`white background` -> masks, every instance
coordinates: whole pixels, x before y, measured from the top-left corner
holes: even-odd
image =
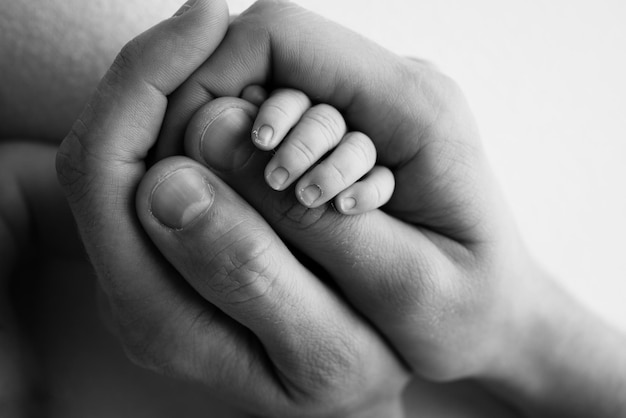
[[[527,242],[538,260],[587,305],[626,331],[626,2],[621,0],[585,1],[553,0],[549,1],[447,0],[428,1],[300,0],[299,4],[354,29],[397,53],[421,57],[433,62],[462,86],[476,115],[490,159]],[[242,12],[252,1],[230,0],[231,12]]]

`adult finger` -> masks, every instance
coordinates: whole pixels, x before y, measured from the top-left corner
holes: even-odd
[[[350,130],[362,132],[372,139],[378,152],[378,163],[393,170],[397,187],[386,209],[406,221],[427,226],[461,241],[473,240],[480,223],[477,215],[482,209],[465,210],[467,201],[471,201],[478,192],[475,179],[485,175],[477,130],[462,94],[454,83],[427,64],[398,56],[355,33],[289,2],[279,1],[259,1],[232,23],[223,42],[205,64],[182,86],[172,96],[158,145],[158,154],[165,155],[181,151],[181,143],[188,121],[199,107],[214,97],[227,96],[238,97],[246,86],[254,84],[299,89],[316,102],[330,104],[341,112]],[[479,162],[480,171],[470,164],[455,164],[460,159]],[[441,213],[448,214],[442,223]]]
[[[422,228],[417,228],[379,210],[352,217],[347,217],[332,210],[327,204],[314,209],[305,208],[294,197],[293,189],[277,192],[267,187],[259,174],[271,155],[254,147],[249,139],[250,119],[245,127],[241,118],[234,124],[234,111],[242,106],[241,100],[224,98],[213,101],[194,116],[189,125],[186,135],[186,150],[191,157],[207,165],[257,209],[278,234],[327,271],[353,305],[377,326],[400,352],[408,363],[425,375],[438,378],[462,375],[475,366],[459,355],[451,356],[451,352],[457,353],[461,347],[440,343],[447,327],[442,327],[442,335],[431,324],[443,321],[442,309],[449,305],[449,301],[458,299],[465,280],[460,273],[456,263],[471,265],[473,259],[471,253],[459,243]],[[468,293],[461,302],[471,304],[473,293]]]
[[[419,73],[412,70],[417,67],[372,42],[367,41],[355,33],[303,9],[293,3],[282,1],[259,1],[232,23],[227,36],[208,62],[199,69],[190,80],[173,95],[159,146],[171,150],[174,142],[182,138],[187,122],[199,107],[214,97],[226,96],[239,97],[242,89],[251,84],[271,85],[279,87],[291,87],[300,90],[317,102],[330,104],[345,114],[349,124],[378,140],[382,149],[389,143],[397,130],[404,131],[406,118],[419,113],[423,127],[429,125],[429,119],[435,117],[429,97],[433,93],[420,91]],[[395,113],[381,112],[381,99],[384,105],[413,89],[414,102],[404,103]],[[387,155],[383,165],[396,165],[409,158],[410,152],[400,155]],[[412,137],[419,133],[410,131]],[[411,152],[417,152],[416,146]]]
[[[134,209],[135,190],[145,172],[144,159],[157,137],[167,105],[167,96],[183,82],[207,58],[224,36],[228,22],[228,12],[225,3],[219,0],[191,0],[171,18],[164,21],[129,42],[117,57],[79,119],[61,145],[57,158],[57,174],[69,202],[85,247],[103,288],[111,299],[111,306],[118,319],[123,340],[129,350],[141,358],[145,343],[173,323],[181,306],[186,305],[189,296],[178,283],[172,283],[164,272],[171,270],[156,251],[137,220]]]
[[[205,384],[212,388],[221,384],[221,391],[234,393],[265,409],[274,401],[273,414],[277,416],[291,416],[298,410],[323,416],[332,411],[355,409],[355,403],[370,403],[371,399],[398,393],[404,382],[405,373],[378,334],[338,296],[299,262],[257,212],[205,167],[187,158],[175,157],[158,162],[146,175],[137,192],[137,211],[144,227],[161,252],[196,291],[219,310],[213,314],[231,319],[227,326],[204,322],[204,334],[220,332],[222,341],[197,341],[202,348],[194,348],[200,363],[195,365]],[[238,335],[248,335],[248,344],[235,341],[224,344]],[[218,378],[210,373],[217,368],[224,370]],[[236,358],[229,349],[239,342]],[[245,109],[232,110],[243,113]],[[224,376],[228,369],[231,376]]]

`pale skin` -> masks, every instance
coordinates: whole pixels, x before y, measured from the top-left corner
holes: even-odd
[[[303,92],[293,89],[279,89],[268,94],[261,86],[247,86],[242,93],[242,98],[260,107],[253,124],[252,141],[259,149],[276,153],[265,167],[264,174],[267,184],[275,190],[282,191],[293,184],[297,198],[305,207],[316,208],[332,200],[338,212],[354,215],[379,208],[389,201],[395,184],[392,171],[376,164],[376,148],[371,139],[361,132],[349,132],[343,117],[334,107],[324,104],[313,105],[310,100]]]
[[[614,416],[623,414],[624,363],[622,338],[567,297],[528,257],[489,174],[469,113],[455,86],[428,67],[405,62],[346,31],[296,7],[267,2],[245,14],[222,41],[228,18],[219,2],[200,2],[181,17],[165,22],[127,47],[61,150],[58,169],[86,247],[114,313],[120,339],[138,364],[194,381],[259,413],[304,416],[400,416],[397,399],[408,372],[440,381],[470,376],[495,389],[502,398],[530,416]],[[248,102],[225,98],[208,103],[203,94],[237,97],[245,86],[272,76],[341,110],[347,121],[373,139],[382,163],[393,168],[398,187],[388,207],[395,218],[374,209],[360,217],[344,217],[322,207],[303,211],[292,194],[275,194],[260,175],[270,160],[267,153],[255,149],[249,137],[256,108]],[[345,51],[356,51],[378,63],[393,62],[395,78],[400,68],[404,79],[384,85],[405,89],[413,77],[419,77],[429,94],[405,99],[413,106],[387,109],[391,115],[418,114],[421,118],[394,131],[374,114],[382,109],[356,85],[341,82],[357,74],[388,78],[386,67],[360,66],[345,57]],[[186,127],[188,156],[164,160],[146,172],[143,157],[155,142],[165,114],[165,95],[175,91],[162,137],[162,149]],[[337,80],[318,80],[309,56],[289,54],[300,35],[315,43],[339,39],[346,43],[328,51],[326,65],[335,65]],[[292,243],[329,274],[316,278],[285,250],[282,239]],[[316,279],[334,280],[352,303],[347,307]],[[267,39],[272,39],[275,72],[270,74],[260,50],[268,52]],[[264,367],[266,358],[287,379],[278,384]],[[293,67],[305,70],[289,77],[280,70]],[[171,284],[188,281],[198,293]],[[314,375],[310,372],[336,370],[340,364],[342,373]],[[424,178],[424,184],[412,182],[411,172]],[[241,262],[224,271],[224,260]],[[271,293],[265,290],[263,278],[271,278]],[[459,167],[444,163],[461,159],[467,163]],[[396,164],[405,155],[420,155],[401,164]],[[163,65],[146,67],[143,63],[155,60]],[[168,40],[184,38],[181,48]],[[128,211],[136,197],[136,214]],[[409,185],[419,192],[411,199]],[[387,139],[400,148],[385,147]],[[221,72],[224,66],[241,72]],[[253,274],[262,266],[265,276]],[[415,131],[424,133],[413,143]]]

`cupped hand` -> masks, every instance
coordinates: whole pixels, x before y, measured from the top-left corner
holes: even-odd
[[[133,40],[122,50],[78,121],[61,146],[57,159],[58,176],[66,194],[88,254],[109,301],[118,333],[130,357],[142,365],[167,374],[200,381],[213,392],[260,416],[394,416],[400,413],[399,395],[409,376],[404,367],[374,328],[319,276],[299,262],[259,214],[211,171],[191,159],[180,157],[161,161],[147,171],[146,156],[156,141],[165,113],[169,95],[209,57],[226,33],[229,18],[223,1],[199,0],[182,7],[181,12]],[[255,112],[247,108],[241,118]]]
[[[367,40],[288,2],[260,1],[234,21],[220,46],[189,80],[172,95],[158,147],[160,156],[178,152],[186,128],[186,153],[211,168],[257,209],[280,236],[326,270],[348,300],[384,334],[416,374],[440,380],[501,374],[508,365],[501,353],[515,357],[515,344],[510,333],[519,331],[521,311],[528,307],[530,293],[523,279],[532,267],[491,174],[481,146],[477,128],[461,92],[452,81],[422,61],[399,57]],[[299,89],[317,102],[327,103],[342,111],[350,130],[362,131],[374,141],[378,152],[378,163],[393,169],[397,189],[384,211],[374,211],[358,217],[344,217],[325,207],[308,211],[296,203],[292,191],[278,194],[265,185],[262,173],[269,156],[253,147],[249,135],[252,115],[237,99],[210,102],[218,96],[239,96],[245,87],[252,84]]]

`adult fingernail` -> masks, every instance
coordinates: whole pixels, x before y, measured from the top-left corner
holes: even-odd
[[[171,173],[155,186],[151,195],[151,210],[154,217],[162,224],[173,229],[182,229],[207,212],[213,203],[214,191],[201,174],[192,168],[183,168]]]
[[[312,184],[304,188],[299,191],[299,196],[301,201],[304,205],[309,206],[313,205],[322,195],[322,190],[320,186],[316,184]]]
[[[237,108],[230,108],[223,111],[208,123],[206,127],[204,128],[200,142],[200,149],[202,157],[209,166],[217,170],[226,171],[237,169],[242,167],[250,158],[257,149],[249,142],[249,134],[252,121],[251,117],[243,109]]]
[[[185,13],[193,7],[197,2],[197,0],[188,0],[179,10],[172,16],[174,17],[178,17]]]
[[[275,190],[281,190],[283,186],[287,180],[289,176],[289,172],[285,168],[281,167],[278,167],[272,171],[266,178],[268,184]]]
[[[274,134],[274,131],[272,127],[268,125],[263,125],[258,129],[253,130],[253,140],[259,145],[263,147],[267,147],[270,143]]]

